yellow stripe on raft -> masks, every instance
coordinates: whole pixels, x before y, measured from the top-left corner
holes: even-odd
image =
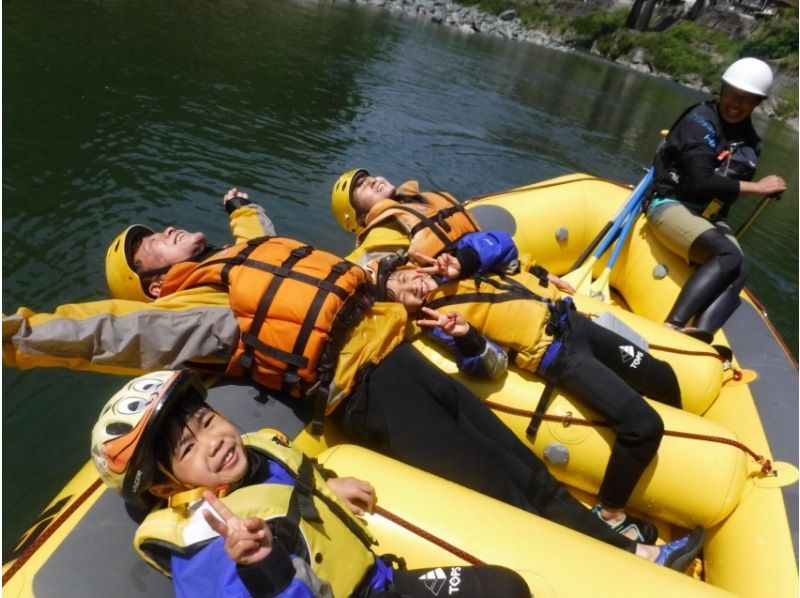
[[[639,597],[645,592],[649,598],[688,596],[695,598],[731,595],[702,582],[659,566],[646,563],[636,556],[505,504],[364,449],[349,445],[339,445],[319,455],[319,462],[341,476],[352,476],[367,479],[375,486],[381,507],[431,534],[442,539],[486,563],[500,565],[516,570],[523,576],[536,598]],[[378,515],[366,516],[369,529],[379,541],[378,552],[402,555],[410,568],[464,565],[465,561],[433,543]]]

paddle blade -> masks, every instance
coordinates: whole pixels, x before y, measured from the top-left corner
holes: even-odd
[[[596,256],[592,256],[578,268],[560,277],[573,286],[577,293],[588,295],[590,292],[592,279],[591,274],[592,270],[598,259]]]

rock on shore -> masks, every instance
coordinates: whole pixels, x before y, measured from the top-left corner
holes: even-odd
[[[406,14],[425,18],[437,24],[455,28],[466,34],[480,33],[513,40],[524,41],[551,48],[565,50],[569,47],[545,32],[529,29],[524,26],[514,10],[508,10],[496,16],[485,13],[473,7],[460,5],[446,0],[351,0],[358,4],[384,8],[395,11],[401,11]]]

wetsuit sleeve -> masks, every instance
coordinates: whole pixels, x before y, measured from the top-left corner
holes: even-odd
[[[509,234],[504,231],[484,231],[465,234],[458,242],[455,254],[462,267],[461,277],[465,278],[473,275],[500,268],[512,261],[518,259],[518,253],[515,243]]]
[[[3,318],[3,361],[6,365],[23,369],[38,367],[62,367],[127,375],[134,375],[153,370],[177,367],[188,361],[212,363],[226,363],[239,337],[238,323],[229,306],[227,294],[214,291],[209,287],[200,287],[171,295],[153,302],[112,300],[62,305],[52,313],[35,313],[23,307],[14,314]]]
[[[681,185],[685,194],[699,202],[717,198],[725,203],[731,203],[737,199],[739,192],[739,181],[714,173],[718,164],[717,156],[722,149],[718,145],[718,138],[710,133],[708,129],[690,117],[686,117],[675,132],[682,173]],[[708,121],[703,121],[709,126]]]
[[[251,239],[266,236],[276,236],[275,228],[265,209],[247,199],[241,198],[236,198],[226,203],[225,208],[229,213],[231,233],[237,244]]]
[[[249,566],[238,565],[230,559],[224,549],[224,540],[218,537],[200,550],[189,556],[172,556],[173,587],[177,598],[215,598],[219,596],[249,596],[291,598],[314,598],[315,594],[302,580],[295,578],[295,570],[292,558],[280,542],[275,543],[269,555],[260,562]]]
[[[508,363],[507,355],[502,348],[479,333],[477,329],[470,325],[468,333],[461,337],[453,337],[443,332],[440,327],[423,329],[426,335],[451,353],[456,361],[458,369],[465,374],[481,378],[498,379],[506,373]]]

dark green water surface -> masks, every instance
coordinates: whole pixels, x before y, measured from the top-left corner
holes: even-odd
[[[3,3],[3,90],[2,303],[5,314],[23,305],[42,312],[65,302],[100,298],[106,293],[101,264],[110,239],[131,221],[206,230],[215,244],[227,241],[227,221],[220,198],[231,185],[245,189],[269,210],[280,232],[343,253],[353,241],[335,225],[328,206],[330,185],[343,170],[362,165],[397,181],[417,177],[424,188],[445,188],[461,199],[579,170],[634,183],[653,154],[659,131],[702,94],[592,58],[443,29],[426,22],[341,2],[273,0],[157,1],[116,0],[70,1],[19,0]],[[3,554],[6,559],[16,538],[88,457],[89,433],[100,406],[124,381],[117,377],[62,370],[19,371],[3,367]],[[797,349],[798,135],[779,122],[756,122],[767,141],[759,174],[780,173],[790,182],[785,198],[767,211],[742,242],[753,263],[750,283],[794,353]],[[741,223],[756,201],[741,201],[731,221]]]

